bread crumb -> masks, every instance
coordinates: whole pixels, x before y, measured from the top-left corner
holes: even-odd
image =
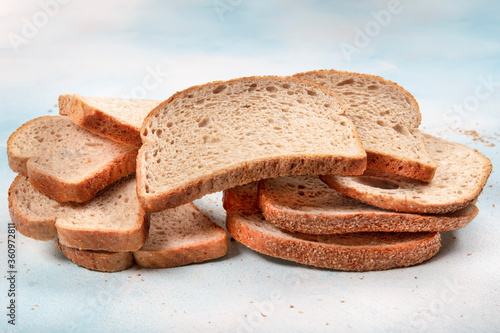
[[[298,312],[299,314],[303,314],[305,312],[299,311]]]
[[[142,279],[141,277],[141,281],[144,281],[143,277]]]
[[[342,299],[341,303],[345,303],[344,299],[343,301]]]
[[[473,254],[471,253],[467,253],[468,256],[471,256]]]
[[[141,276],[141,274],[139,273],[137,273],[136,276]]]
[[[31,308],[31,310],[34,310],[34,308]]]
[[[292,305],[290,305],[290,308],[294,308],[294,306]]]
[[[128,278],[133,278],[130,276],[128,276]]]

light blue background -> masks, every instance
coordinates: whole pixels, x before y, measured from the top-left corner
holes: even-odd
[[[140,92],[148,99],[167,99],[173,92],[204,82],[251,75],[288,75],[307,70],[330,68],[376,74],[395,81],[411,92],[420,104],[424,131],[463,143],[479,150],[498,165],[500,81],[500,2],[491,0],[467,1],[254,1],[244,0],[196,1],[117,1],[61,1],[54,7],[54,1],[3,0],[0,9],[0,215],[3,225],[8,224],[7,189],[14,176],[7,165],[5,147],[8,136],[21,124],[37,116],[57,113],[57,96],[65,92],[93,96],[122,97]],[[427,329],[433,331],[489,331],[500,328],[499,263],[499,177],[495,169],[478,205],[481,211],[477,219],[464,230],[443,234],[443,248],[435,258],[420,266],[383,272],[349,273],[310,268],[256,254],[235,242],[231,242],[228,257],[210,263],[157,271],[140,269],[111,274],[91,272],[70,263],[57,252],[53,243],[37,242],[19,235],[17,244],[18,266],[17,331],[162,331],[277,331],[391,331]],[[224,217],[218,193],[196,201],[214,220],[223,225]],[[5,274],[7,228],[0,229],[1,277]],[[2,278],[1,309],[6,308],[6,281]],[[463,130],[476,130],[486,142],[476,141]],[[349,58],[341,51],[347,44],[358,49]],[[2,310],[0,328],[11,329]],[[151,70],[161,73],[155,81],[147,78]],[[284,302],[272,303],[273,295],[283,295]],[[359,31],[368,31],[368,38],[359,37]],[[374,18],[385,17],[381,25]],[[36,23],[34,31],[25,27]]]

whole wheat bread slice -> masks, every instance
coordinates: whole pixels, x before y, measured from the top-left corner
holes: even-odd
[[[94,133],[111,139],[115,141],[131,145],[138,146],[142,144],[140,136],[140,130],[143,121],[150,111],[162,102],[158,100],[128,99],[112,98],[90,97],[81,96],[76,94],[59,95],[59,114],[66,115],[74,122],[80,126]]]
[[[48,196],[62,202],[72,201],[83,202],[91,199],[102,189],[129,174],[135,172],[137,148],[133,146],[121,144],[92,133],[74,124],[67,116],[44,116],[25,123],[10,136],[7,143],[7,153],[10,168],[21,175],[28,177],[31,184],[37,189]]]
[[[283,177],[261,180],[259,184],[259,205],[266,220],[278,227],[290,231],[311,234],[329,234],[363,232],[443,232],[463,228],[475,218],[479,211],[475,205],[470,205],[456,212],[442,215],[399,213],[380,209],[363,203],[340,193],[324,183],[316,176],[287,176]]]
[[[373,169],[424,181],[431,181],[436,171],[437,164],[427,150],[421,132],[417,129],[421,121],[421,116],[418,104],[411,94],[401,87],[394,83],[377,76],[332,70],[320,70],[293,75],[299,78],[320,84],[337,94],[344,102],[346,109],[346,115],[354,122],[367,154],[367,169]]]
[[[477,151],[468,147],[429,135],[425,135],[425,141],[429,150],[439,165],[438,169],[434,178],[430,184],[395,176],[389,178],[385,175],[381,175],[374,172],[368,172],[364,175],[359,177],[338,177],[334,175],[321,176],[321,179],[338,191],[348,196],[377,207],[403,212],[441,214],[457,211],[475,202],[482,191],[492,170],[492,165],[489,159]]]
[[[224,230],[199,211],[194,204],[189,203],[178,207],[151,214],[149,238],[146,243],[139,250],[132,252],[113,252],[80,250],[58,245],[63,254],[77,264],[92,270],[107,271],[118,271],[126,269],[134,264],[134,260],[140,266],[146,268],[170,268],[214,259],[224,256],[227,252],[227,237]]]
[[[253,250],[268,255],[304,264],[339,270],[356,271],[364,271],[381,270],[418,264],[432,257],[440,250],[440,236],[438,232],[420,232],[416,233],[398,232],[394,233],[386,232],[367,232],[327,235],[315,235],[287,232],[266,221],[264,217],[254,205],[258,201],[257,196],[256,185],[252,184],[231,189],[225,191],[224,206],[227,210],[226,226],[232,237]],[[249,203],[238,202],[238,198],[252,198]]]
[[[83,203],[60,203],[42,194],[31,185],[26,177],[17,176],[9,188],[9,211],[16,230],[25,236],[39,240],[50,240],[58,238],[61,244],[71,248],[118,252],[138,250],[145,244],[149,227],[149,217],[139,204],[136,194],[136,183],[133,175],[118,181],[101,192],[90,201]]]
[[[141,132],[143,144],[139,152],[137,163],[138,195],[141,202],[147,210],[158,211],[192,201],[204,195],[265,178],[293,174],[360,174],[365,170],[366,156],[352,122],[341,115],[344,111],[341,103],[335,95],[321,86],[292,78],[270,77],[250,77],[221,82],[215,82],[193,87],[175,94],[152,111],[145,120]]]

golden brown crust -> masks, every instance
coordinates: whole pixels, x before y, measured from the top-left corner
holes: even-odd
[[[116,272],[124,270],[130,267],[134,264],[134,258],[132,252],[110,252],[102,251],[80,250],[62,245],[56,238],[55,242],[59,250],[68,258],[73,262],[88,269],[107,272]]]
[[[360,213],[356,212],[334,216],[328,214],[310,213],[300,212],[277,208],[268,201],[265,196],[261,194],[260,198],[260,206],[267,221],[284,230],[309,234],[335,234],[361,232],[442,232],[464,228],[476,217],[479,211],[475,205],[469,205],[459,214],[437,215],[425,215],[391,212],[382,212]]]
[[[107,251],[113,252],[132,251],[138,250],[146,243],[149,232],[150,220],[150,214],[142,210],[135,219],[142,222],[136,228],[124,231],[116,230],[106,232],[102,230],[87,230],[77,227],[72,228],[65,226],[61,226],[56,220],[56,226],[60,243],[67,246],[82,250]]]
[[[140,135],[140,129],[128,124],[122,122],[118,119],[109,115],[94,107],[84,102],[78,95],[74,94],[75,95],[63,95],[59,96],[59,109],[61,115],[68,115],[70,119],[80,126],[94,133],[111,139],[118,142],[135,146],[140,147],[142,143]]]
[[[86,249],[100,251],[110,251],[114,252],[125,251],[131,251],[139,249],[147,240],[149,229],[149,218],[150,214],[142,209],[137,205],[137,216],[134,217],[137,222],[137,227],[124,230],[115,229],[109,230],[104,230],[96,228],[92,229],[84,229],[77,223],[60,223],[73,218],[73,214],[65,212],[63,216],[60,208],[55,208],[51,207],[47,204],[45,216],[38,216],[34,213],[28,216],[23,210],[16,194],[16,190],[19,186],[20,182],[24,177],[18,175],[9,188],[9,212],[17,230],[25,236],[39,240],[52,240],[58,237],[61,244],[66,246],[79,249]],[[72,204],[65,204],[64,209],[71,211]]]
[[[356,271],[366,271],[381,270],[418,264],[432,257],[440,250],[440,233],[422,233],[413,241],[407,241],[403,233],[396,233],[388,235],[384,233],[379,233],[381,238],[393,237],[397,240],[401,239],[404,243],[385,245],[371,245],[356,246],[356,234],[342,235],[353,238],[352,245],[331,244],[308,240],[290,233],[284,237],[279,233],[267,232],[253,226],[247,219],[251,218],[264,219],[260,214],[248,216],[236,210],[229,210],[227,214],[226,227],[234,238],[249,248],[264,254],[309,265],[339,270]],[[373,236],[376,240],[377,236],[375,232]],[[416,234],[408,234],[413,238]]]
[[[135,172],[136,166],[137,151],[135,147],[130,146],[130,150],[126,153],[109,162],[106,166],[96,171],[91,175],[75,183],[38,170],[35,162],[39,157],[28,157],[16,155],[13,147],[20,134],[35,123],[41,121],[46,118],[53,118],[53,116],[44,116],[30,120],[17,129],[9,138],[7,144],[7,154],[10,168],[21,175],[29,178],[30,183],[38,190],[44,194],[60,202],[84,202],[89,200],[94,197],[97,193],[109,185],[126,176]]]
[[[46,241],[55,239],[57,236],[57,230],[55,226],[56,221],[56,217],[48,217],[44,218],[40,217],[27,217],[22,211],[16,195],[15,194],[15,190],[22,177],[18,175],[9,188],[8,195],[9,212],[11,220],[14,224],[17,231],[23,235],[38,240]]]
[[[420,181],[429,182],[433,180],[438,165],[433,166],[416,161],[410,161],[408,160],[404,161],[389,155],[367,151],[367,169],[371,169],[394,174],[413,179],[422,180]]]
[[[132,150],[127,153],[116,158],[100,170],[97,170],[91,177],[84,179],[77,183],[69,183],[64,180],[52,175],[47,174],[39,170],[28,160],[27,165],[28,177],[30,182],[37,190],[54,199],[61,202],[85,202],[93,198],[100,191],[122,178],[135,172],[137,152],[136,150]]]
[[[168,268],[186,265],[193,263],[197,263],[218,258],[224,256],[227,252],[227,237],[224,231],[218,239],[211,239],[204,242],[193,245],[187,245],[169,249],[157,251],[149,251],[139,250],[134,252],[134,257],[138,265],[145,268]]]

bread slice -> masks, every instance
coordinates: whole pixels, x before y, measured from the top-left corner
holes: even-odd
[[[98,251],[110,251],[117,252],[137,250],[143,246],[148,235],[149,223],[148,214],[141,208],[136,195],[136,183],[133,176],[124,178],[107,188],[94,198],[86,203],[60,203],[42,194],[31,185],[26,177],[17,176],[9,188],[9,211],[16,230],[25,236],[39,240],[50,240],[58,238],[62,245],[79,249],[86,249]]]
[[[317,83],[338,94],[345,104],[346,111],[345,115],[351,119],[355,125],[367,154],[367,169],[373,169],[424,181],[431,181],[436,171],[437,164],[427,150],[421,132],[417,129],[421,121],[421,116],[418,104],[411,94],[396,84],[377,76],[332,70],[321,70],[297,74],[294,76],[302,79]]]
[[[375,172],[369,172],[359,177],[338,177],[334,175],[322,176],[321,179],[338,191],[348,196],[377,207],[403,212],[416,213],[442,214],[459,210],[475,202],[482,191],[492,170],[492,165],[490,160],[477,151],[468,147],[429,135],[425,135],[425,141],[429,150],[439,164],[436,175],[431,183],[424,183],[395,176],[388,178]]]
[[[150,111],[160,104],[161,100],[126,99],[112,98],[90,97],[81,96],[76,94],[59,95],[59,114],[66,115],[74,122],[80,126],[94,133],[122,143],[137,146],[141,146],[140,129],[143,121]]]
[[[343,195],[321,181],[318,176],[287,176],[283,177],[261,180],[259,184],[259,205],[266,220],[278,227],[290,231],[311,234],[329,234],[363,232],[433,232],[437,231],[441,232],[459,229],[464,227],[476,217],[479,211],[475,205],[470,205],[456,212],[442,215],[400,213],[379,209]]]
[[[103,251],[81,250],[62,245],[57,238],[55,241],[57,247],[63,254],[65,256],[75,263],[88,269],[107,272],[116,272],[124,270],[130,267],[134,264],[134,257],[132,252],[113,252]]]
[[[133,252],[112,252],[80,250],[58,245],[63,254],[77,264],[90,269],[102,271],[117,271],[126,269],[134,264],[134,260],[140,267],[151,268],[167,268],[202,262],[224,256],[227,252],[227,237],[224,230],[199,211],[194,204],[189,203],[178,207],[151,214],[151,226],[148,240],[141,249]]]
[[[395,233],[385,232],[369,232],[326,235],[315,235],[287,232],[266,221],[264,217],[252,203],[236,203],[237,198],[252,197],[246,186],[241,186],[226,191],[224,207],[228,208],[227,213],[226,226],[232,237],[253,250],[268,255],[308,265],[339,270],[356,271],[364,271],[381,270],[418,264],[432,257],[440,250],[440,234],[436,232],[421,232],[415,233],[399,232]],[[243,194],[230,192],[248,192]],[[254,199],[258,193],[254,191]],[[255,199],[250,201],[256,203]]]
[[[366,156],[352,122],[341,115],[344,111],[341,103],[335,95],[318,85],[292,78],[270,77],[250,77],[221,82],[215,82],[193,87],[175,94],[152,111],[145,120],[141,132],[143,144],[139,152],[137,166],[138,196],[146,210],[157,211],[177,206],[208,194],[264,178],[293,174],[360,174],[365,170]]]
[[[72,123],[68,117],[60,116],[44,116],[25,123],[10,136],[7,143],[7,152],[10,169],[29,178],[30,183],[37,189],[46,195],[58,201],[65,202],[71,201],[82,202],[89,200],[101,190],[123,177],[135,171],[137,148],[129,145],[124,145],[94,134]]]

